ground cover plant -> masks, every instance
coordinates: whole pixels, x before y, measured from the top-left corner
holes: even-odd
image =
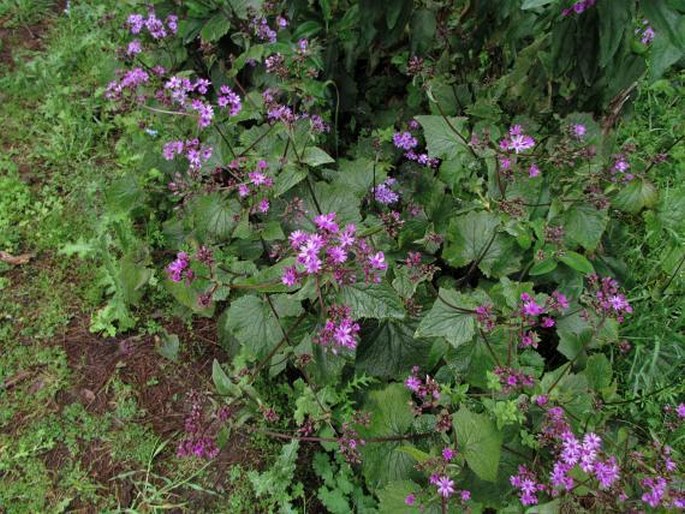
[[[144,512],[166,509],[213,512],[604,512],[675,511],[685,508],[682,460],[685,420],[683,315],[685,126],[682,119],[685,10],[678,2],[511,0],[500,2],[345,1],[285,2],[192,0],[94,6],[82,1],[61,7],[73,36],[4,79],[25,86],[42,74],[32,100],[48,95],[42,111],[49,144],[28,154],[57,174],[32,191],[22,176],[17,152],[7,160],[0,210],[5,256],[41,251],[52,256],[46,272],[66,261],[78,269],[79,299],[40,306],[58,318],[49,323],[33,318],[2,330],[9,347],[4,392],[9,406],[3,416],[2,507],[11,512],[83,508]],[[30,367],[48,365],[53,377],[39,397],[58,406],[46,422],[29,387],[12,391]],[[112,460],[104,480],[83,482],[83,456],[95,452]],[[50,285],[10,274],[4,289],[46,296]],[[6,6],[13,23],[26,24],[42,16],[18,3]],[[102,56],[83,62],[72,44],[97,45]],[[52,480],[49,463],[56,456],[70,464]],[[57,333],[67,334],[61,348],[38,342]],[[54,495],[29,493],[32,479]],[[100,346],[102,351],[75,358],[79,348]],[[9,106],[27,119],[36,122],[35,113]],[[33,364],[25,346],[42,350]],[[86,83],[94,89],[73,102]],[[19,335],[30,338],[24,345],[11,342]],[[25,90],[11,97],[31,101]]]

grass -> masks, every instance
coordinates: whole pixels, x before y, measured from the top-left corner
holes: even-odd
[[[123,361],[111,368],[101,391],[84,389],[84,375],[92,364],[87,348],[68,340],[84,336],[73,329],[102,307],[107,297],[105,286],[113,281],[100,252],[92,250],[99,245],[115,253],[136,245],[128,238],[123,218],[103,213],[105,186],[139,163],[138,145],[149,145],[134,116],[113,116],[102,96],[105,84],[113,77],[120,20],[110,19],[112,11],[123,17],[121,2],[72,2],[68,15],[53,1],[6,0],[0,3],[0,28],[7,32],[13,59],[0,64],[0,117],[5,122],[0,137],[0,250],[13,255],[30,255],[29,263],[15,266],[0,262],[0,466],[0,511],[9,513],[92,511],[97,512],[156,512],[175,504],[189,512],[252,512],[257,501],[241,464],[228,465],[220,482],[203,462],[176,459],[174,434],[158,435],[151,423],[151,415],[140,402],[142,389],[159,387],[162,376],[151,374],[138,384]],[[160,320],[140,312],[142,335],[162,333],[169,314],[165,312]],[[118,343],[89,336],[91,344],[100,345],[106,357]],[[164,310],[166,298],[158,291],[152,291],[153,303]],[[175,368],[162,364],[154,372],[175,373]],[[176,393],[165,401],[182,402],[182,395]],[[275,451],[264,445],[262,460]],[[102,237],[109,229],[115,236]]]

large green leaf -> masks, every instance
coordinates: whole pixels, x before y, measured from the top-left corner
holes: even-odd
[[[466,118],[460,117],[451,117],[445,118],[441,116],[433,115],[424,115],[414,117],[423,127],[429,156],[444,159],[453,159],[463,151],[466,147],[462,140],[456,135],[453,129],[457,130],[463,137],[469,137],[464,127]]]
[[[414,338],[414,330],[409,324],[392,321],[382,321],[373,332],[363,337],[356,353],[356,368],[372,375],[387,378],[394,378],[404,374],[415,365],[423,367],[428,361],[432,343]]]
[[[597,248],[608,222],[608,216],[606,210],[598,210],[591,206],[586,204],[572,206],[565,214],[565,223],[567,244],[571,247],[579,245],[588,250],[593,251]]]
[[[233,229],[236,224],[235,216],[237,213],[237,207],[230,201],[218,193],[200,196],[192,203],[191,210],[195,225],[198,235],[201,239],[214,238],[218,240],[225,240],[229,238]]]
[[[453,422],[458,444],[458,448],[472,471],[481,479],[492,482],[496,480],[500,460],[502,443],[502,434],[496,427],[494,422],[485,414],[476,414],[465,408],[461,408],[453,417]]]
[[[367,318],[384,319],[391,318],[400,319],[404,318],[405,313],[402,301],[393,288],[383,281],[383,283],[366,285],[361,283],[342,287],[338,297],[338,301],[343,304],[351,306],[352,314],[355,318]]]
[[[649,208],[655,206],[658,200],[658,191],[652,183],[645,179],[637,179],[633,180],[621,189],[612,202],[614,206],[623,211],[632,214],[636,214],[644,208]]]
[[[283,330],[288,330],[285,318],[299,315],[302,309],[300,303],[292,300],[288,295],[273,295],[271,299],[275,309],[281,320],[276,318],[268,302],[263,298],[251,295],[246,295],[232,302],[225,317],[225,327],[239,342],[248,347],[258,357],[265,355],[284,338]]]
[[[431,309],[421,322],[414,336],[420,338],[443,337],[452,344],[455,348],[471,339],[475,335],[476,323],[473,314],[455,309],[455,307],[469,310],[474,308],[478,304],[470,297],[452,290],[441,288]]]
[[[447,234],[447,243],[442,255],[448,263],[456,267],[460,267],[476,261],[480,270],[488,276],[498,277],[510,274],[520,268],[520,251],[514,237],[498,233],[499,225],[499,220],[496,215],[483,211],[473,212],[453,218],[450,222]]]
[[[611,61],[618,50],[624,37],[625,29],[631,26],[630,22],[632,15],[630,5],[623,0],[602,0],[597,7],[599,14],[600,21],[599,28],[600,35],[599,39],[600,45],[600,66],[604,67]]]
[[[317,147],[313,147],[306,148],[302,157],[302,162],[313,167],[317,167],[326,164],[334,163],[335,161],[331,156],[321,149]]]
[[[409,405],[411,396],[408,390],[401,384],[389,384],[385,389],[371,392],[361,410],[373,413],[368,427],[360,427],[359,432],[363,439],[383,437],[402,436],[408,434],[414,418]],[[415,463],[414,459],[405,453],[397,451],[397,447],[407,443],[400,441],[368,442],[362,449],[363,458],[362,463],[362,469],[368,485],[373,490],[377,489],[392,481],[406,479],[410,476]]]

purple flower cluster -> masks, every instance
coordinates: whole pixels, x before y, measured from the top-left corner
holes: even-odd
[[[198,127],[205,128],[210,125],[214,117],[214,108],[211,103],[201,98],[191,98],[190,95],[194,93],[201,95],[206,94],[211,83],[206,79],[198,78],[193,82],[186,77],[173,76],[165,82],[163,90],[157,92],[156,98],[163,103],[172,103],[177,105],[189,112],[195,111],[198,116]]]
[[[240,96],[229,87],[226,85],[222,85],[219,90],[218,98],[217,100],[219,107],[224,108],[228,107],[230,116],[236,116],[242,111],[242,104]]]
[[[150,79],[149,74],[141,68],[133,68],[133,69],[126,71],[119,80],[115,80],[109,83],[105,92],[105,97],[110,100],[121,100],[127,92],[134,97],[138,87],[147,83]]]
[[[493,371],[498,378],[503,390],[503,392],[508,393],[514,390],[534,386],[534,380],[532,376],[510,367],[504,367],[498,366]]]
[[[340,349],[353,350],[357,347],[357,337],[360,327],[351,316],[351,310],[349,306],[341,305],[331,305],[328,310],[328,318],[324,325],[315,338],[314,341],[322,346],[331,348],[334,354]]]
[[[170,35],[175,35],[178,28],[178,17],[172,14],[168,15],[164,21],[158,18],[153,10],[149,10],[146,18],[140,14],[131,14],[127,20],[126,25],[129,29],[131,34],[138,35],[143,33],[145,29],[151,37],[156,40],[162,39]]]
[[[392,138],[394,146],[399,149],[405,151],[404,157],[410,160],[414,161],[423,166],[433,167],[437,167],[440,160],[430,157],[425,153],[421,153],[417,154],[414,149],[419,145],[418,140],[408,131],[394,133]],[[418,124],[412,120],[409,125],[410,130],[414,130],[418,129]]]
[[[189,398],[192,407],[185,419],[185,436],[180,442],[177,448],[177,455],[180,457],[194,457],[208,459],[214,458],[219,454],[219,450],[214,439],[206,435],[206,429],[203,417],[203,404],[198,393],[194,391],[190,391]]]
[[[520,297],[521,301],[521,305],[519,309],[519,313],[524,329],[521,334],[519,346],[522,348],[529,347],[537,348],[539,340],[539,335],[532,329],[537,326],[544,328],[552,328],[556,323],[551,314],[560,313],[569,308],[569,304],[567,298],[561,292],[555,291],[547,299],[543,305],[539,305],[534,297],[527,293],[522,293]]]
[[[525,466],[521,464],[518,468],[518,474],[510,476],[510,484],[519,490],[519,498],[523,506],[536,505],[538,502],[537,493],[546,490],[546,486],[538,481],[534,473]]]
[[[651,44],[656,34],[653,28],[649,25],[649,21],[645,19],[642,23],[643,27],[636,29],[635,33],[640,36],[641,43],[647,45]]]
[[[570,132],[573,137],[577,140],[579,141],[583,140],[587,132],[585,125],[581,124],[572,124],[570,127]]]
[[[562,16],[568,16],[572,14],[581,14],[587,9],[595,5],[597,0],[577,0],[570,8],[566,8],[562,10]]]
[[[510,127],[508,136],[499,141],[499,148],[504,151],[514,151],[516,154],[534,147],[535,145],[535,141],[531,136],[524,134],[522,126],[517,124]]]
[[[169,277],[173,282],[181,282],[185,278],[190,281],[195,276],[190,268],[190,260],[188,254],[185,252],[179,252],[176,259],[169,264],[166,270]]]
[[[409,377],[404,382],[405,386],[422,402],[414,405],[414,411],[418,414],[425,410],[436,406],[441,397],[439,383],[433,378],[428,375],[423,379],[419,377],[420,367],[414,366]]]
[[[201,144],[198,138],[184,141],[180,140],[167,142],[163,148],[163,157],[167,160],[172,160],[179,155],[184,155],[189,163],[189,168],[194,171],[199,170],[204,162],[211,158],[213,151],[211,147]]]
[[[251,25],[253,32],[259,40],[271,43],[275,43],[277,39],[277,32],[270,27],[266,18],[264,17],[253,18]],[[287,27],[287,20],[280,17],[276,24],[281,28]],[[283,25],[283,20],[286,23]]]
[[[624,315],[632,313],[633,309],[624,295],[620,292],[618,284],[615,280],[610,277],[605,277],[601,278],[596,274],[588,275],[588,284],[589,288],[593,293],[588,300],[593,309],[600,315],[610,317],[615,319],[620,323],[624,321]]]
[[[393,186],[398,182],[393,178],[388,178],[382,183],[373,188],[372,191],[374,195],[375,200],[380,203],[386,205],[390,205],[397,202],[400,198],[398,193],[392,190],[392,186]]]
[[[625,155],[621,154],[615,156],[614,162],[609,171],[611,175],[611,179],[615,182],[628,182],[634,178],[634,174],[630,172],[630,164],[627,159]]]
[[[495,327],[497,319],[493,311],[493,304],[484,304],[479,306],[475,309],[477,321],[482,329],[486,332],[492,331]]]
[[[561,435],[561,446],[557,461],[553,464],[553,469],[550,475],[551,495],[556,496],[560,490],[571,490],[574,486],[574,480],[569,474],[576,464],[584,472],[595,477],[601,490],[609,489],[620,477],[620,470],[614,456],[602,460],[598,457],[601,450],[601,438],[595,434],[591,432],[584,435],[582,443],[570,430]]]
[[[356,282],[356,269],[362,268],[366,282],[380,282],[382,272],[388,268],[383,252],[375,252],[369,245],[366,240],[356,235],[356,226],[350,223],[341,229],[336,222],[336,213],[329,213],[316,216],[314,220],[317,230],[313,233],[297,230],[290,234],[289,238],[292,249],[297,252],[296,266],[286,267],[281,278],[284,285],[291,286],[297,284],[304,276],[332,272],[334,280],[340,284],[348,284]]]

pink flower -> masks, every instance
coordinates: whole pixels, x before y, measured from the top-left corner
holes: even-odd
[[[383,252],[378,252],[374,255],[369,257],[369,262],[372,268],[379,270],[383,270],[387,269],[387,265],[385,262],[385,258]]]
[[[685,403],[680,403],[676,408],[676,412],[679,418],[685,418]]]
[[[287,267],[283,269],[282,279],[282,283],[287,286],[290,287],[294,285],[298,282],[298,276],[295,267]]]
[[[336,213],[320,214],[314,218],[314,222],[318,229],[330,232],[339,232],[339,227],[335,221],[336,217]]]
[[[436,484],[438,492],[442,497],[447,498],[451,496],[455,491],[454,486],[454,482],[446,476],[441,476],[443,477],[439,477]]]

